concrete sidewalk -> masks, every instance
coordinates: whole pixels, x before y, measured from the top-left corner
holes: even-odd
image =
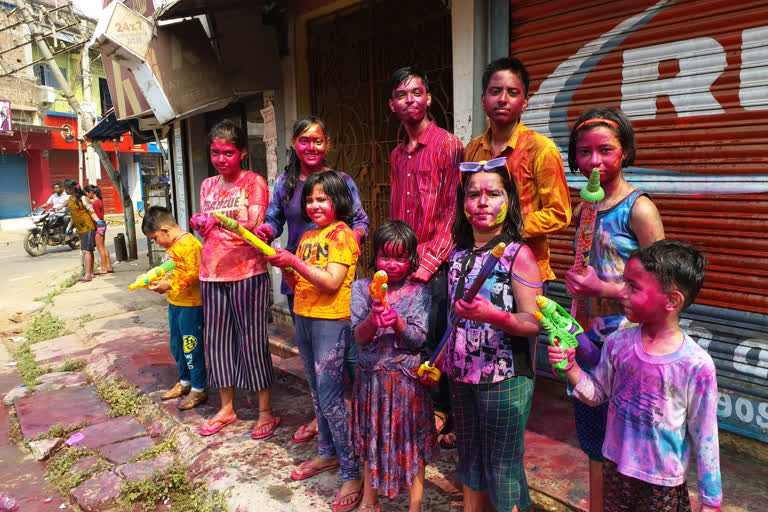
[[[312,417],[313,411],[302,368],[290,329],[272,325],[270,335],[274,363],[278,374],[273,390],[273,409],[282,419],[274,437],[263,442],[249,438],[259,410],[255,393],[237,392],[236,401],[239,420],[215,435],[205,438],[198,435],[200,424],[219,410],[218,394],[213,389],[207,404],[191,411],[178,411],[175,401],[161,402],[159,396],[177,381],[177,369],[168,349],[167,308],[163,297],[142,289],[128,293],[127,286],[145,269],[142,262],[137,266],[120,265],[114,274],[102,276],[89,283],[78,283],[55,298],[50,310],[62,319],[80,319],[73,334],[32,346],[40,365],[53,364],[67,359],[80,358],[87,360],[86,371],[93,381],[116,375],[135,385],[152,400],[137,416],[145,428],[165,436],[176,435],[180,456],[195,477],[203,478],[212,489],[229,490],[229,510],[303,511],[312,509],[328,510],[340,483],[338,476],[328,472],[302,482],[294,482],[288,477],[293,466],[315,455],[316,442],[294,444],[289,439],[294,430]],[[525,440],[527,473],[536,510],[567,511],[586,511],[588,507],[587,459],[579,450],[573,425],[572,405],[561,384],[539,376]],[[765,464],[733,449],[741,440],[733,438],[721,447],[725,502],[723,512],[768,511],[768,471]],[[428,466],[423,511],[430,512],[461,510],[461,494],[454,467],[456,451],[443,451],[435,463]],[[407,509],[407,492],[393,501],[382,500],[383,511]],[[22,400],[45,402],[52,412],[58,406],[52,392],[32,395]],[[94,411],[80,410],[78,402],[63,405],[84,417]],[[696,496],[695,463],[689,479],[692,497]]]

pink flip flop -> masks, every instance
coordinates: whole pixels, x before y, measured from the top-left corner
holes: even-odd
[[[332,465],[320,468],[312,465],[312,460],[304,462],[301,464],[291,472],[291,479],[298,481],[307,479],[317,475],[323,472],[335,470],[339,468],[339,464],[338,461]]]
[[[201,426],[200,435],[205,436],[209,436],[214,434],[218,432],[225,426],[237,420],[237,416],[232,417],[227,419],[208,420]]]
[[[333,512],[349,512],[357,508],[362,499],[363,495],[363,491],[362,486],[360,489],[341,495],[341,491],[338,492],[334,501],[331,506]],[[352,503],[345,504],[341,504],[340,501],[349,496],[353,496],[353,494],[357,496]]]
[[[280,417],[274,416],[262,423],[256,423],[252,432],[251,437],[257,440],[261,439],[265,439],[272,436],[280,422]],[[261,427],[265,427],[267,426],[271,427],[266,431],[262,432],[257,432]]]
[[[302,425],[290,438],[292,442],[297,443],[301,443],[309,441],[318,435],[318,431],[317,428],[312,429],[307,427],[307,425]]]

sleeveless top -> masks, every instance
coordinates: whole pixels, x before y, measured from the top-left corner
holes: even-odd
[[[513,336],[488,324],[459,318],[446,348],[444,370],[454,381],[475,384],[491,384],[518,376],[533,377],[530,346],[527,337]],[[502,256],[478,293],[490,300],[492,304],[508,313],[516,313],[516,307],[512,287],[512,268],[520,247],[520,243],[511,243],[505,235],[499,235],[481,249],[454,249],[449,259],[448,282],[448,291],[453,303],[462,298],[474,281],[491,249],[501,241],[508,244]]]
[[[630,226],[630,213],[637,199],[641,196],[651,197],[647,194],[636,189],[611,208],[597,213],[589,263],[595,270],[598,277],[605,282],[623,283],[623,272],[630,253],[639,246],[637,239]],[[582,326],[590,339],[601,344],[607,336],[617,330],[626,326],[627,322],[622,305],[619,301],[605,298],[593,297],[586,301],[586,316],[589,320]],[[574,239],[574,252],[577,243]]]

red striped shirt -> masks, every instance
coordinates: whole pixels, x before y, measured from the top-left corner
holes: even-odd
[[[418,241],[418,250],[421,266],[433,273],[446,260],[453,245],[451,230],[456,215],[456,189],[459,179],[458,163],[463,159],[464,147],[460,140],[449,132],[438,127],[432,122],[427,129],[419,138],[417,147],[411,152],[407,151],[407,138],[392,150],[391,157],[390,219],[405,221],[414,228]]]

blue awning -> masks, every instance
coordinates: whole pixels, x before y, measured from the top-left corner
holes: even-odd
[[[115,115],[114,108],[110,108],[103,116],[85,135],[87,139],[95,141],[111,141],[130,131],[134,144],[142,144],[154,140],[154,134],[151,132],[142,132],[139,128],[139,124],[137,119],[118,120]]]

